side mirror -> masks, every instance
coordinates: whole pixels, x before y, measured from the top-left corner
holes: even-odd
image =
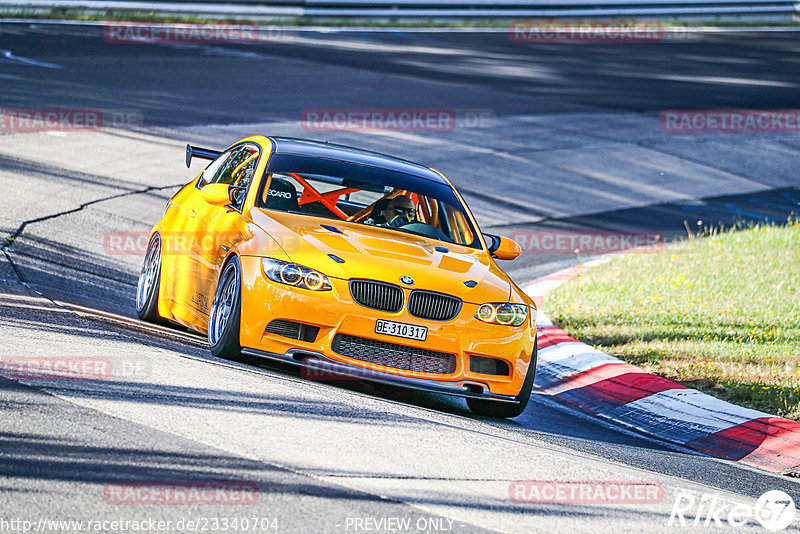
[[[213,184],[208,184],[201,188],[201,197],[207,202],[214,205],[224,206],[230,204],[232,201],[231,194],[234,189],[227,184],[215,183]]]
[[[487,246],[489,251],[493,257],[503,260],[512,260],[517,258],[522,252],[521,247],[514,241],[508,238],[499,236],[492,234],[483,234],[487,242]]]

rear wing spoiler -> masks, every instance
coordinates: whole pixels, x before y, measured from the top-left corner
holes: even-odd
[[[193,146],[187,143],[186,150],[186,165],[188,169],[191,164],[192,158],[196,157],[197,158],[209,160],[213,160],[219,157],[223,152],[219,151]]]

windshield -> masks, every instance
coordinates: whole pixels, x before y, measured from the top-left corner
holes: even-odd
[[[476,233],[459,199],[448,185],[398,172],[344,162],[296,156],[288,157],[278,154],[268,167],[266,179],[258,195],[257,206],[261,208],[382,227],[394,231],[413,234],[473,248],[480,248]]]

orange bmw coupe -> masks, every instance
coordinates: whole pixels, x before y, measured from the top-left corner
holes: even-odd
[[[332,144],[292,138],[252,136],[220,152],[187,145],[186,166],[196,157],[212,162],[171,198],[164,214],[152,231],[136,294],[137,313],[141,319],[154,322],[175,322],[207,335],[212,354],[226,358],[244,354],[309,366],[334,374],[463,397],[475,413],[492,417],[516,417],[526,408],[533,384],[537,356],[535,303],[496,265],[495,258],[514,259],[521,253],[518,244],[505,238],[482,233],[462,197],[442,174],[430,168],[382,154]]]

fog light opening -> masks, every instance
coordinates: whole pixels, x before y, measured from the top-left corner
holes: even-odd
[[[473,384],[469,383],[463,385],[463,388],[469,392],[475,394],[485,394],[485,386],[478,384]]]

